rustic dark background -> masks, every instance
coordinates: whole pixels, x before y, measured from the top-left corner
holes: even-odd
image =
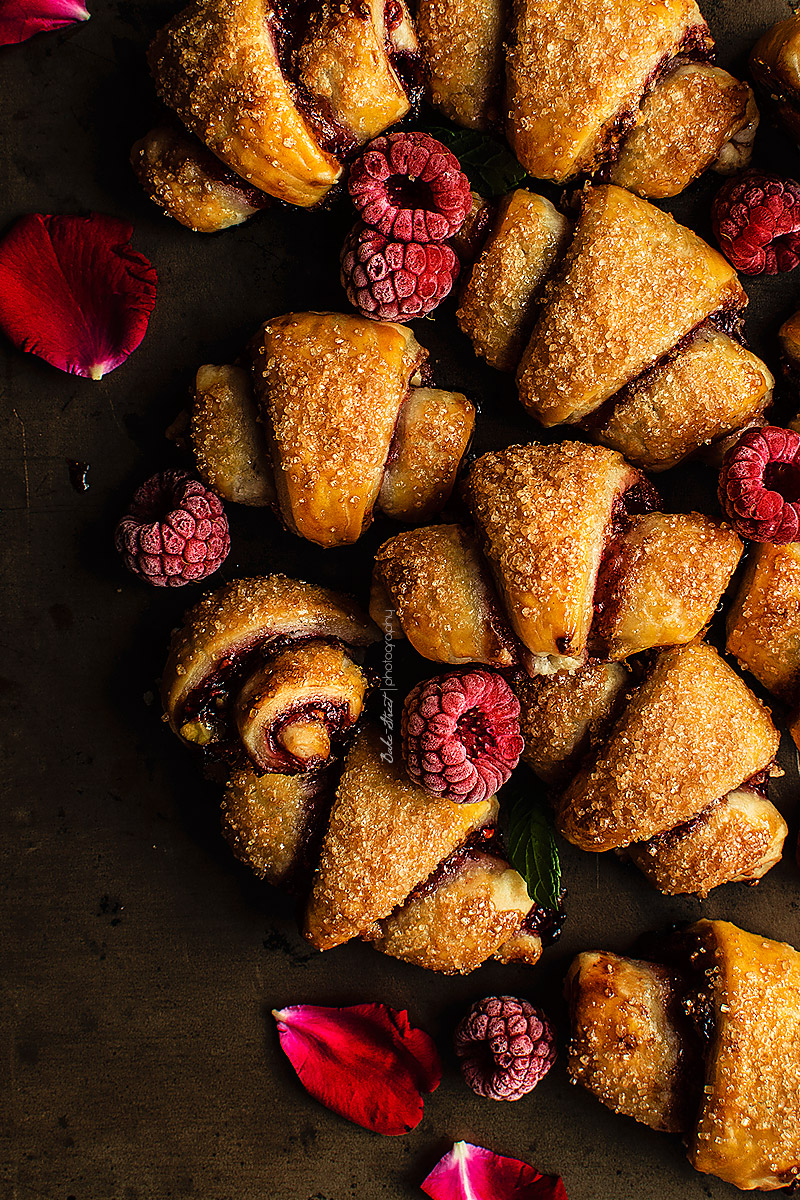
[[[463,1086],[448,1045],[453,1024],[471,1000],[496,990],[520,993],[545,1006],[564,1031],[561,980],[574,952],[586,948],[625,949],[640,931],[707,914],[800,944],[798,871],[793,859],[797,773],[794,749],[785,746],[786,776],[774,790],[792,825],[786,860],[756,889],[726,886],[705,902],[663,898],[612,856],[590,857],[563,847],[569,918],[562,938],[536,969],[488,967],[465,979],[438,978],[354,944],[319,956],[296,933],[291,903],[235,864],[218,834],[218,795],[161,721],[156,686],[170,630],[200,589],[158,593],[124,573],[111,548],[113,526],[137,483],[175,459],[162,431],[180,409],[198,363],[229,361],[264,317],[293,309],[343,307],[335,260],[350,215],[344,205],[324,214],[276,211],[220,236],[196,236],[162,217],[141,195],[126,163],[130,143],[147,129],[156,109],[143,58],[150,37],[178,6],[171,0],[94,0],[89,23],[0,50],[5,102],[0,117],[1,228],[25,212],[111,212],[134,223],[134,247],[150,257],[159,274],[158,300],[145,341],[125,365],[100,382],[83,381],[3,345],[2,548],[5,554],[2,685],[5,795],[0,856],[3,1056],[0,1192],[5,1200],[151,1200],[192,1196],[209,1200],[378,1200],[421,1196],[417,1184],[454,1139],[465,1138],[562,1174],[571,1200],[732,1199],[736,1190],[690,1170],[677,1141],[614,1116],[567,1082],[562,1059],[536,1092],[515,1105],[480,1101]],[[271,1008],[300,1002],[349,1003],[369,999],[403,1007],[439,1040],[446,1071],[418,1129],[404,1138],[382,1139],[341,1120],[306,1097],[278,1049]],[[233,550],[219,579],[280,568],[314,581],[347,586],[366,598],[372,550],[390,529],[382,522],[354,549],[325,554],[285,534],[270,515],[245,509],[231,511]],[[460,388],[479,401],[478,449],[532,436],[535,427],[516,409],[510,383],[476,361],[447,308],[418,328],[441,385]],[[790,11],[783,0],[713,0],[705,6],[723,65],[742,73],[754,37]],[[800,271],[781,279],[749,281],[748,335],[775,369],[775,331],[799,301]],[[713,476],[695,466],[663,482],[676,508],[712,496]],[[758,138],[758,161],[777,171],[800,175],[797,149],[767,127]],[[707,176],[671,207],[704,234],[716,178]],[[68,459],[89,463],[86,492],[71,486]]]

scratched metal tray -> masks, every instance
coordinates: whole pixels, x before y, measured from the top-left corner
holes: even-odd
[[[493,991],[519,992],[544,1005],[564,1031],[561,979],[573,954],[583,948],[625,949],[641,931],[707,914],[800,945],[799,877],[791,852],[757,889],[728,885],[705,901],[663,898],[611,855],[598,858],[564,848],[568,919],[563,935],[536,969],[490,966],[464,979],[439,978],[355,944],[318,956],[297,935],[292,903],[236,866],[218,834],[218,793],[161,723],[155,688],[170,630],[197,589],[162,595],[125,576],[110,546],[113,524],[138,481],[173,460],[162,431],[180,408],[197,364],[229,361],[264,317],[293,309],[342,307],[336,255],[351,214],[341,206],[321,215],[277,210],[222,236],[199,237],[162,218],[140,193],[127,166],[128,145],[148,128],[155,106],[142,55],[149,38],[177,6],[177,0],[94,0],[89,25],[0,51],[6,82],[1,128],[3,226],[22,212],[104,211],[132,220],[135,246],[151,258],[159,274],[159,299],[144,343],[125,365],[98,384],[66,376],[30,356],[7,352],[3,379],[4,467],[1,476],[6,577],[2,682],[5,740],[0,943],[5,1060],[0,1193],[9,1200],[146,1200],[195,1196],[204,1200],[405,1200],[452,1140],[465,1138],[563,1175],[570,1200],[731,1199],[736,1190],[690,1170],[677,1141],[615,1116],[567,1083],[562,1059],[535,1093],[515,1105],[481,1101],[464,1087],[448,1046],[452,1026],[471,1000]],[[418,1129],[403,1138],[383,1139],[344,1122],[306,1097],[277,1048],[270,1008],[298,1002],[345,1003],[369,999],[404,1007],[440,1041],[446,1071]],[[372,553],[390,527],[380,521],[356,548],[326,553],[299,542],[258,510],[231,509],[233,548],[224,576],[279,570],[367,595]],[[418,327],[440,385],[460,389],[479,401],[478,451],[535,436],[535,427],[514,402],[512,385],[476,360],[447,307]],[[721,64],[744,72],[747,50],[761,30],[790,12],[783,0],[706,0]],[[800,271],[781,279],[748,281],[751,345],[776,367],[776,327],[799,304]],[[709,471],[694,466],[664,480],[668,505],[701,504],[712,495]],[[706,236],[714,177],[706,177],[670,207]],[[774,169],[800,175],[797,150],[769,128],[758,135],[758,160]],[[796,837],[797,759],[786,737],[784,778],[774,788]],[[87,492],[73,488],[67,460],[89,463]]]

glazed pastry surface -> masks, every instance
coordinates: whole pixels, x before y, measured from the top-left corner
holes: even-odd
[[[658,82],[642,103],[640,121],[623,143],[618,160],[611,173],[611,181],[640,195],[658,199],[677,195],[717,160],[724,146],[749,123],[754,138],[758,115],[751,88],[719,68],[703,63],[691,63],[680,67]],[[746,167],[747,160],[737,166]]]
[[[767,689],[786,702],[794,704],[800,697],[800,544],[796,543],[780,546],[765,543],[751,546],[744,575],[727,618],[727,650],[736,656],[741,666],[750,671]]]
[[[532,444],[486,454],[473,465],[465,481],[464,495],[515,632],[531,654],[548,657],[557,665],[577,664],[583,658],[592,621],[595,584],[608,529],[617,500],[640,476],[614,451],[568,441],[557,446]]]
[[[391,518],[415,523],[429,519],[445,505],[453,490],[458,469],[472,437],[475,421],[475,408],[463,394],[431,388],[412,388],[399,414],[377,502],[382,511]]]
[[[348,754],[323,843],[306,916],[305,934],[318,949],[327,949],[367,932],[376,921],[386,918],[472,832],[492,820],[497,811],[496,799],[473,804],[458,804],[433,796],[407,781],[395,747],[394,762],[387,761],[388,755],[377,729],[363,726]]]
[[[746,295],[728,261],[691,231],[651,204],[611,184],[587,191],[574,237],[557,280],[546,288],[546,303],[521,362],[517,378],[521,403],[546,426],[582,419],[656,362],[713,312],[746,305]]]
[[[545,198],[524,189],[517,189],[501,200],[487,239],[463,289],[457,317],[460,327],[471,339],[476,352],[499,370],[513,371],[518,364],[535,319],[534,299],[566,248],[571,231],[571,223]]]
[[[649,839],[687,821],[773,762],[780,739],[767,711],[733,671],[711,647],[701,641],[661,652],[654,670],[636,692],[612,730],[607,744],[579,771],[557,802],[557,824],[568,840],[586,850],[602,851]]]
[[[609,153],[620,133],[632,124],[645,87],[665,61],[675,55],[693,27],[700,45],[711,44],[709,34],[693,0],[572,0],[568,5],[552,0],[515,0],[513,28],[507,63],[507,137],[518,158],[532,175],[560,183],[579,173],[591,174]]]
[[[239,503],[258,506],[273,504],[275,496],[272,468],[257,417],[250,372],[240,367],[203,365],[197,371],[191,417],[190,438],[198,473],[202,481],[223,499]]]
[[[432,103],[457,124],[487,131],[501,119],[501,76],[504,30],[510,5],[509,0],[420,0],[417,10],[417,26],[421,45],[429,70],[429,86]]]
[[[689,454],[758,419],[771,399],[775,379],[764,362],[727,334],[706,321],[677,352],[635,380],[609,401],[609,412],[605,408],[587,423],[588,431],[602,443],[620,451],[633,463],[649,471],[663,471],[676,465]]]
[[[306,313],[285,315],[265,322],[253,344],[255,391],[271,447],[278,498],[285,521],[294,532],[325,547],[355,542],[370,519],[380,488],[396,422],[411,380],[426,355],[408,328],[396,324],[375,322],[354,315]]]
[[[328,783],[325,777],[318,774],[309,775],[259,774],[249,765],[233,772],[227,785],[222,803],[222,831],[236,858],[251,868],[258,877],[276,886],[288,883],[301,864],[320,806],[324,809],[323,793]]]

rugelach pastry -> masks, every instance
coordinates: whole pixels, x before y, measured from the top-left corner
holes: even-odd
[[[395,519],[411,523],[432,518],[448,500],[474,427],[475,407],[461,394],[421,385],[426,353],[407,326],[336,313],[297,313],[267,320],[250,344],[251,367],[204,365],[197,371],[188,438],[201,479],[225,500],[276,507],[291,532],[327,548],[355,542],[370,524],[376,507]]]
[[[194,0],[157,34],[147,55],[160,100],[178,116],[188,134],[169,138],[159,128],[134,146],[132,162],[141,183],[160,207],[190,228],[208,232],[241,222],[267,202],[264,196],[309,208],[319,203],[342,176],[344,162],[353,151],[407,115],[420,93],[421,71],[415,31],[403,0],[387,5],[381,0],[368,0],[359,6],[316,0],[300,8],[274,0]]]
[[[573,722],[580,737],[588,727],[590,751],[577,772],[554,799],[557,826],[569,841],[587,851],[622,850],[666,894],[692,892],[703,896],[723,882],[759,880],[779,859],[788,827],[766,796],[766,785],[774,767],[780,738],[766,709],[714,649],[702,641],[662,651],[644,681],[623,694],[615,681],[587,696],[574,684],[579,713]],[[545,742],[549,728],[568,725],[547,703],[537,705],[534,687],[521,695],[522,727]],[[561,696],[568,708],[573,702],[569,689]],[[572,752],[568,737],[561,735],[568,755]],[[545,761],[545,771],[553,776],[553,763]]]
[[[660,939],[653,935],[647,961],[602,951],[582,953],[573,961],[565,985],[572,1026],[568,1067],[571,1078],[594,1094],[607,1107],[657,1129],[682,1134],[692,1166],[743,1189],[768,1191],[792,1187],[800,1175],[800,955],[792,946],[744,931],[727,922],[702,920],[683,931]]]
[[[800,17],[793,15],[780,22],[765,32],[752,49],[748,65],[753,77],[763,90],[769,102],[770,109],[793,137],[800,142]]]
[[[380,639],[380,632],[349,597],[278,574],[266,577],[238,580],[204,597],[186,616],[184,625],[174,633],[162,678],[162,696],[166,718],[174,732],[188,743],[210,748],[221,757],[243,762],[248,758],[259,771],[290,775],[319,770],[331,761],[341,741],[360,719],[369,683],[361,664],[364,649]]]
[[[623,659],[643,650],[692,641],[709,622],[742,552],[742,543],[729,527],[699,514],[665,514],[652,511],[659,499],[645,478],[615,451],[574,441],[552,445],[532,444],[492,452],[475,461],[464,479],[463,496],[475,526],[443,525],[413,530],[386,541],[376,555],[370,610],[375,621],[396,636],[406,636],[422,656],[444,663],[482,662],[497,667],[520,665],[533,675],[579,668],[588,658]]]
[[[232,776],[223,801],[223,831],[237,857],[270,883],[293,882],[306,899],[304,934],[317,949],[329,949],[357,937],[371,942],[382,952],[426,968],[447,973],[467,973],[491,958],[535,964],[543,950],[539,929],[544,911],[532,902],[521,876],[510,867],[498,843],[496,798],[466,805],[435,797],[410,782],[402,769],[398,746],[369,723],[360,730],[347,755],[338,787],[328,778],[315,784],[319,777],[258,775],[250,765]]]
[[[416,16],[421,48],[428,64],[430,100],[457,124],[484,130],[504,130],[518,159],[534,177],[560,183],[579,177],[606,176],[640,194],[655,197],[674,196],[708,167],[728,172],[747,165],[759,116],[749,87],[706,62],[713,53],[712,36],[694,0],[627,0],[573,0],[569,5],[540,0],[420,0]]]

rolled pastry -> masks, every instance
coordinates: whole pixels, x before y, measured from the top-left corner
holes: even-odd
[[[759,419],[770,402],[775,380],[765,363],[715,324],[713,319],[702,323],[676,350],[650,370],[645,371],[587,419],[585,428],[596,440],[623,453],[631,462],[645,470],[659,472],[674,466],[699,448],[710,446]]]
[[[800,700],[800,544],[775,545],[765,543],[751,545],[745,571],[727,618],[727,650],[770,691],[787,703],[793,704]]]
[[[375,922],[385,919],[474,831],[494,821],[498,806],[495,798],[474,804],[457,804],[431,795],[407,781],[397,751],[372,727],[364,726],[348,753],[324,839],[306,914],[305,935],[319,949],[328,949],[357,936],[372,935]]]
[[[553,4],[546,0],[515,0],[506,74],[507,136],[516,156],[533,176],[560,183],[580,173],[589,175],[614,155],[621,138],[637,121],[639,104],[649,81],[685,47],[701,55],[713,44],[702,17],[693,0],[666,0],[655,5],[648,0],[573,0],[569,5]]]
[[[378,497],[396,423],[410,383],[426,355],[408,327],[348,315],[307,313],[276,317],[263,325],[253,344],[255,391],[273,462],[278,500],[284,520],[292,531],[324,547],[355,542],[369,522]]]
[[[747,299],[732,267],[719,253],[656,207],[622,189],[611,185],[592,188],[585,194],[581,216],[557,280],[546,289],[545,303],[516,375],[521,403],[546,426],[578,421],[588,416],[645,370],[653,366],[712,313],[745,307]]]
[[[481,251],[463,288],[457,317],[460,327],[471,339],[476,352],[499,370],[512,371],[516,369],[535,320],[534,300],[565,250],[571,231],[571,223],[545,198],[524,189],[516,189],[501,201]]]
[[[685,1133],[692,1166],[745,1190],[775,1190],[795,1183],[800,1172],[800,955],[792,946],[744,931],[727,922],[702,920],[689,928],[669,946],[670,968],[604,953],[584,953],[574,961],[566,982],[573,1030],[569,1053],[569,1074],[614,1111],[629,1114],[655,1128]]]
[[[275,489],[271,464],[257,419],[250,372],[240,367],[205,365],[197,370],[190,424],[190,440],[198,473],[203,482],[225,500],[256,506],[269,505],[275,502]]]
[[[447,503],[453,490],[461,462],[471,440],[475,422],[475,408],[463,394],[431,388],[412,388],[400,411],[383,477],[377,502],[383,513],[393,518],[414,523],[429,519]]]
[[[501,611],[492,581],[472,534],[460,525],[437,525],[401,533],[382,545],[376,555],[370,606],[371,617],[380,628],[390,629],[394,637],[407,637],[415,650],[425,658],[455,665],[478,662],[497,667],[509,666],[520,658],[517,643]]]
[[[793,15],[770,28],[756,43],[750,55],[749,66],[753,77],[766,93],[775,114],[787,130],[796,140],[800,141],[800,17]]]
[[[619,157],[610,174],[610,181],[643,196],[659,199],[676,196],[711,165],[729,172],[747,167],[750,159],[759,116],[751,88],[720,68],[704,63],[687,63],[660,79],[641,105],[639,122],[623,143]]]
[[[503,40],[510,0],[420,0],[417,10],[417,25],[421,48],[428,67],[430,101],[457,124],[486,131],[501,121]]]
[[[195,232],[214,232],[240,224],[270,204],[272,199],[264,192],[250,185],[229,169],[196,138],[176,125],[163,125],[152,130],[134,145],[131,152],[131,163],[138,180],[151,199],[169,215]]]
[[[366,647],[379,639],[381,633],[347,596],[279,575],[238,580],[205,597],[186,616],[184,624],[173,636],[162,679],[162,695],[166,716],[174,732],[187,742],[203,745],[231,739],[231,724],[238,695],[246,681],[264,665],[265,656],[294,642],[301,644],[315,638],[353,648]],[[297,715],[298,707],[288,700],[282,715]]]
[[[685,823],[773,763],[780,739],[767,711],[734,672],[711,647],[701,641],[661,652],[650,675],[636,690],[606,741],[589,759],[557,800],[557,823],[564,836],[581,848],[598,852],[644,841]]]

